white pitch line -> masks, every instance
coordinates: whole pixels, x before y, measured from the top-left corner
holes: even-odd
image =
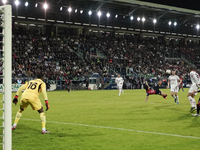
[[[166,133],[154,132],[147,131],[137,130],[129,129],[119,128],[111,127],[101,126],[91,125],[83,124],[69,123],[63,122],[51,121],[47,121],[45,122],[60,124],[72,125],[79,126],[83,126],[97,128],[111,129],[114,130],[128,131],[135,132],[143,133],[152,134],[160,135],[169,136],[178,137],[185,138],[196,139],[200,139],[200,137],[186,136],[182,135],[170,134]],[[32,119],[24,118],[20,118],[24,120],[36,121],[40,121],[41,120]]]
[[[139,102],[135,102],[121,101],[110,101],[96,100],[86,100],[74,99],[70,100],[72,99],[52,99],[55,100],[59,100],[63,101],[61,100],[70,101],[79,101],[94,102],[101,102],[105,103],[103,102],[117,103],[141,103],[156,104],[161,104],[164,105],[162,104],[167,105],[173,105],[169,103],[159,103],[145,102],[143,101]]]

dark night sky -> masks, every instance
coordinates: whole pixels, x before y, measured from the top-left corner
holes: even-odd
[[[172,6],[174,6],[184,8],[196,10],[199,10],[200,12],[200,0],[139,0],[142,1],[155,3],[162,4]]]

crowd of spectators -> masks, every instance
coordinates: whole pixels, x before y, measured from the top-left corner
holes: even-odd
[[[109,82],[109,76],[116,73],[117,68],[125,68],[126,71],[124,75],[131,74],[135,76],[134,84],[139,86],[139,80],[138,76],[150,75],[159,77],[159,78],[164,76],[167,69],[176,69],[178,74],[182,74],[187,77],[188,71],[188,66],[190,66],[180,59],[167,59],[167,56],[174,54],[173,47],[176,46],[171,44],[167,45],[163,39],[153,38],[140,38],[136,37],[122,38],[114,38],[106,35],[98,36],[91,35],[85,36],[68,36],[64,35],[54,36],[49,36],[41,34],[35,30],[29,30],[20,27],[14,29],[12,39],[13,43],[12,48],[12,75],[17,78],[26,77],[35,77],[38,72],[43,72],[48,80],[63,80],[67,79],[74,80],[84,80],[89,77],[94,73],[98,73],[100,77],[100,82]],[[188,53],[197,57],[199,56],[193,54],[198,52],[198,47],[194,46],[192,51],[190,51],[192,45],[188,45],[188,47],[176,47],[176,54],[183,53]],[[129,81],[127,79],[127,87],[130,87]]]

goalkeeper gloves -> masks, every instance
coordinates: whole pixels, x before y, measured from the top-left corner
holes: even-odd
[[[46,112],[49,108],[49,105],[48,100],[45,100],[46,106]]]
[[[15,96],[12,102],[16,105],[18,101],[18,95],[15,95]]]

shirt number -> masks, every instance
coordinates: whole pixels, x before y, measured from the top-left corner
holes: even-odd
[[[32,89],[32,90],[36,89],[38,83],[36,82],[30,82],[30,84],[27,89]]]

